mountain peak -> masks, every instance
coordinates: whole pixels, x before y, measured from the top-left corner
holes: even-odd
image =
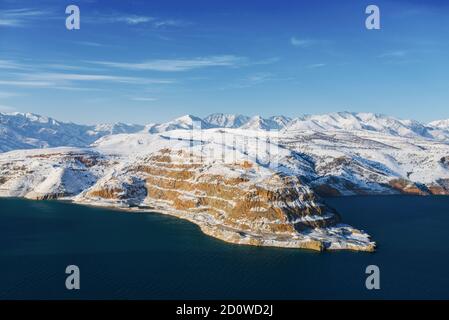
[[[240,127],[247,122],[248,122],[249,118],[250,117],[239,114],[231,114],[217,113],[213,113],[204,118],[204,121],[213,126],[219,127],[230,128],[236,128]]]
[[[187,114],[173,120],[173,121],[182,122],[189,122],[198,121],[202,121],[202,119],[196,116],[188,114]]]
[[[439,120],[433,121],[429,123],[428,122],[428,127],[429,126],[440,129],[449,129],[449,119],[445,119],[443,120]]]
[[[444,141],[449,141],[449,119],[436,121],[426,124],[411,120],[404,120],[382,114],[365,112],[359,113],[345,111],[339,112],[315,115],[305,115],[293,119],[280,115],[267,118],[257,115],[250,117],[239,114],[213,113],[203,119],[195,115],[187,114],[165,123],[142,125],[137,125],[121,123],[90,125],[81,125],[73,123],[60,122],[51,118],[31,113],[0,113],[0,152],[18,149],[64,146],[73,146],[78,147],[87,146],[103,136],[114,134],[143,132],[152,133],[158,133],[176,130],[207,129],[212,128],[235,128],[266,131],[275,130],[282,130],[286,133],[292,131],[368,131],[386,135],[415,138],[414,137]]]

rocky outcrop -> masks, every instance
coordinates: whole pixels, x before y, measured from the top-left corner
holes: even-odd
[[[274,246],[311,249],[315,250],[338,249],[346,249],[368,251],[374,250],[374,243],[370,242],[367,234],[353,228],[339,224],[340,218],[336,212],[323,204],[313,191],[297,177],[267,170],[249,161],[230,163],[204,163],[200,157],[181,150],[162,149],[158,152],[137,159],[131,164],[111,172],[98,180],[96,184],[75,198],[77,202],[118,206],[137,205],[180,217],[198,224],[204,233],[228,242],[252,245]],[[333,228],[328,234],[327,228]]]
[[[405,179],[394,179],[389,182],[389,185],[394,189],[395,189],[404,194],[417,195],[425,195],[426,191],[421,188],[416,184],[412,182]]]

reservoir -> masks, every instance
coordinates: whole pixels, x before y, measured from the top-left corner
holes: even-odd
[[[19,199],[0,199],[0,299],[449,299],[449,197],[386,196],[329,197],[326,202],[338,210],[344,222],[368,232],[377,243],[377,252],[371,253],[345,251],[320,253],[306,250],[243,246],[231,244],[204,235],[196,225],[177,218],[155,213],[128,213],[109,209],[89,207],[54,201],[35,201]],[[65,267],[76,264],[80,270],[80,290],[69,291],[65,287]],[[380,290],[366,290],[365,285],[367,265],[377,265],[380,269]]]

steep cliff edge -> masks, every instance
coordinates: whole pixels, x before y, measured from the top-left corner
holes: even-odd
[[[103,179],[74,199],[79,202],[93,203],[135,205],[150,207],[157,211],[172,214],[198,224],[205,233],[228,242],[244,244],[304,248],[316,250],[335,249],[349,249],[367,251],[374,251],[374,243],[370,242],[367,234],[347,226],[339,224],[339,217],[336,212],[322,204],[310,188],[305,185],[296,177],[268,171],[250,162],[227,164],[204,164],[197,158],[182,152],[165,149],[160,152],[143,158],[119,172]],[[126,171],[126,177],[121,174]]]

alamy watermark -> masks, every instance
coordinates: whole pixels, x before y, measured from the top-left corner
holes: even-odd
[[[65,273],[69,275],[66,279],[65,284],[66,288],[69,290],[79,290],[80,288],[80,270],[78,266],[74,265],[70,265],[66,267]]]
[[[185,145],[181,146],[184,150],[188,149],[191,162],[209,162],[231,164],[257,163],[258,165],[273,169],[279,169],[279,160],[288,155],[288,151],[283,154],[283,149],[280,144],[281,132],[278,130],[253,130],[231,129],[202,129],[201,122],[194,122],[188,135],[180,135],[169,133],[163,134],[164,138],[175,141],[184,141]]]
[[[380,288],[380,269],[378,266],[374,265],[370,265],[366,267],[365,273],[369,275],[366,279],[365,283],[366,289],[371,290],[379,290]]]
[[[69,30],[79,30],[80,28],[80,10],[78,6],[76,5],[70,5],[66,7],[66,9],[65,13],[70,15],[66,18],[66,28]]]
[[[379,6],[373,4],[366,6],[365,13],[369,15],[365,21],[365,25],[368,30],[380,30],[381,28],[380,14],[380,10]],[[69,30],[79,30],[80,28],[81,19],[80,12],[80,8],[76,5],[73,4],[66,7],[65,13],[69,15],[66,19],[66,28]]]
[[[377,30],[381,29],[380,14],[380,8],[376,5],[370,5],[366,7],[365,13],[370,15],[366,18],[365,25],[368,30]]]

